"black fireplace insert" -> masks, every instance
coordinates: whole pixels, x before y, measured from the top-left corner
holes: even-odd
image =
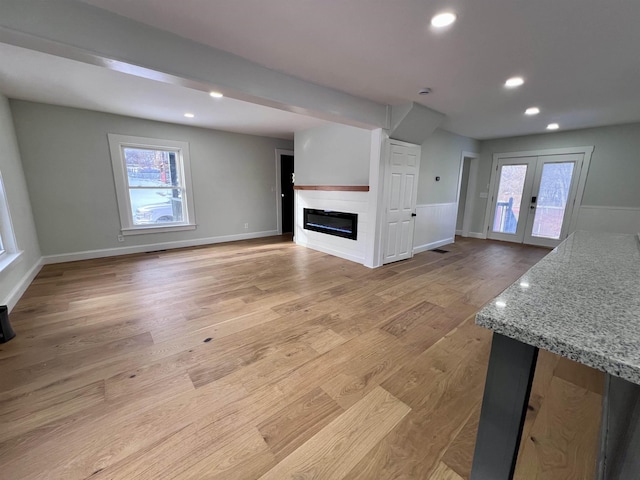
[[[310,230],[340,237],[357,240],[357,214],[324,210],[310,209],[304,208],[304,229]]]

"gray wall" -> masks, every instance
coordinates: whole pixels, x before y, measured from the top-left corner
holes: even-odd
[[[456,201],[462,152],[479,152],[479,142],[473,139],[457,135],[441,129],[437,129],[422,145],[417,204],[427,204],[452,203]],[[434,181],[436,176],[442,177],[439,182]]]
[[[11,105],[26,178],[43,255],[50,255],[185,240],[194,240],[229,235],[276,230],[275,169],[275,148],[292,149],[291,141],[223,132],[145,120],[84,110],[12,100]],[[107,133],[187,141],[189,145],[197,230],[127,236],[124,242],[117,242],[120,226]],[[249,230],[244,230],[244,223],[249,223]]]
[[[621,207],[640,207],[640,123],[630,124],[537,135],[490,140],[481,142],[481,153],[473,215],[470,232],[482,232],[487,199],[478,198],[479,193],[486,192],[490,179],[493,154],[500,153],[580,146],[595,146],[585,188],[582,205]]]
[[[0,94],[0,157],[0,169],[3,179],[18,249],[23,251],[22,255],[16,262],[0,273],[0,301],[3,305],[9,300],[9,296],[40,260],[40,252],[35,225],[22,166],[11,114],[9,103],[6,97]]]
[[[369,178],[371,147],[371,131],[355,127],[337,124],[329,124],[295,133],[295,176],[297,185],[369,185]]]

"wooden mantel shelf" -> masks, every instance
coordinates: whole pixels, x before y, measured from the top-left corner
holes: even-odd
[[[334,191],[349,191],[368,192],[369,190],[369,185],[361,186],[363,185],[347,186],[342,186],[320,185],[294,185],[294,190],[311,190]]]

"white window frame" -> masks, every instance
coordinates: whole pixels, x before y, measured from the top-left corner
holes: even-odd
[[[23,252],[18,249],[7,199],[4,183],[0,172],[0,272],[2,272],[16,261],[21,256]]]
[[[169,232],[184,230],[192,230],[196,228],[190,166],[189,147],[188,142],[115,134],[108,134],[109,143],[121,226],[122,235],[132,235]],[[124,148],[135,148],[176,152],[179,165],[180,177],[183,182],[183,193],[182,200],[185,205],[184,211],[186,217],[183,222],[167,224],[145,225],[135,225],[133,221],[126,164],[124,154]]]

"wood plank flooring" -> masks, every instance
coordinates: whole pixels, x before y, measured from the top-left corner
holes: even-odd
[[[472,324],[475,312],[546,254],[547,250],[504,243],[461,238],[444,253],[424,252],[409,260],[374,270],[296,245],[281,237],[45,266],[10,316],[18,337],[0,347],[0,477],[8,479],[361,479],[468,479],[492,334]],[[593,476],[603,374],[541,351],[516,473],[518,479],[587,479]]]

